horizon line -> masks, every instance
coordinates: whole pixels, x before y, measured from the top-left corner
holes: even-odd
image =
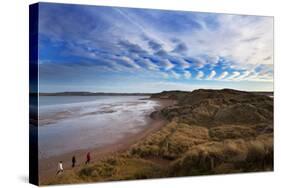
[[[241,90],[228,88],[216,89],[210,89],[198,88],[200,89],[188,90],[164,90],[157,92],[109,92],[103,91],[99,92],[87,91],[63,91],[45,92],[29,92],[31,93],[46,94],[63,93],[85,93],[100,94],[104,93],[107,94],[152,94],[164,92],[175,91],[188,92],[192,92],[198,90],[233,90],[237,91],[252,92],[274,92],[274,90],[270,91],[257,91],[259,90],[253,91]]]

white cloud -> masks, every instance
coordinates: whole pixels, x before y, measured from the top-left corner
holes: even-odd
[[[216,79],[220,80],[224,79],[229,73],[226,71],[225,71]]]
[[[184,72],[184,76],[187,80],[188,79],[192,77],[192,73],[191,75],[190,71],[186,71]]]
[[[236,71],[231,74],[231,75],[227,77],[228,74],[225,75],[221,75],[222,78],[220,80],[225,81],[235,81],[239,82],[243,81],[260,82],[273,82],[273,76],[272,72],[268,72],[263,74],[253,71],[245,71],[241,73],[237,71]],[[219,80],[219,78],[217,79]]]
[[[169,75],[167,73],[163,72],[161,74],[164,79],[168,79],[169,77]]]
[[[142,68],[139,66],[139,65],[129,58],[125,56],[123,56],[119,58],[122,62],[130,66],[131,67],[138,69]]]
[[[265,57],[271,57],[273,52],[273,19],[269,17],[240,16],[236,15],[226,15],[225,14],[218,16],[217,20],[220,26],[217,30],[214,30],[206,28],[198,32],[187,40],[190,41],[193,47],[191,53],[198,54],[204,52],[208,54],[213,54],[217,56],[220,56],[232,58],[235,62],[241,66],[248,64],[257,64],[263,62]],[[198,42],[199,39],[200,45]]]
[[[213,79],[216,74],[216,73],[213,69],[207,78],[209,80]]]
[[[165,59],[166,60],[162,60],[161,63],[164,67],[166,69],[164,70],[169,70],[173,68],[175,65],[170,62],[169,60]]]
[[[196,77],[196,79],[202,79],[204,76],[204,72],[202,71],[198,71],[198,73]]]
[[[229,80],[237,79],[238,76],[240,76],[240,72],[236,71],[235,70],[232,74],[232,75],[229,76],[228,79]]]
[[[219,56],[210,54],[209,56],[208,54],[208,62],[213,66],[215,66],[219,61],[220,57]]]
[[[200,69],[204,67],[206,63],[206,61],[201,57],[191,57],[190,60],[191,60],[193,64],[196,69]]]
[[[191,65],[187,62],[181,58],[177,58],[177,61],[183,69],[188,68],[190,68]]]
[[[228,15],[223,14],[214,19],[218,22],[219,27],[215,29],[208,27],[204,27],[191,35],[186,35],[182,36],[181,40],[186,42],[186,43],[193,48],[189,48],[189,56],[193,57],[197,57],[203,54],[208,57],[210,66],[217,63],[220,57],[228,60],[226,66],[231,67],[234,71],[243,70],[251,71],[252,68],[263,63],[269,65],[273,65],[273,21],[272,17]],[[202,61],[198,63],[199,68],[205,65]]]
[[[175,72],[176,71],[171,71],[172,76],[176,79],[179,79],[181,75]]]
[[[236,79],[239,80],[243,80],[248,78],[251,74],[251,72],[249,71],[245,71]]]
[[[73,27],[73,24],[57,24],[60,29],[49,29],[48,23],[53,23],[52,19],[43,26],[41,21],[41,31],[54,32],[63,39],[67,36],[71,35],[74,42],[77,38],[81,44],[89,45],[86,51],[78,45],[79,51],[70,51],[72,55],[78,55],[93,59],[99,58],[112,69],[116,71],[130,71],[134,72],[141,69],[141,65],[150,70],[156,70],[158,76],[160,74],[165,78],[174,78],[178,79],[182,77],[187,79],[192,77],[190,72],[186,71],[181,75],[173,70],[184,69],[189,68],[198,71],[197,75],[194,75],[196,79],[204,79],[206,73],[205,79],[210,79],[226,81],[241,81],[245,80],[254,81],[273,81],[273,66],[268,67],[264,66],[259,69],[254,69],[259,65],[264,64],[269,65],[273,65],[273,18],[262,16],[244,16],[224,14],[212,14],[213,18],[214,27],[209,27],[206,22],[206,17],[210,14],[200,13],[195,13],[192,18],[196,22],[203,26],[193,31],[186,30],[166,32],[156,24],[152,24],[153,19],[146,19],[142,16],[129,11],[119,9],[116,11],[112,11],[112,14],[106,15],[104,21],[108,21],[109,28],[99,27],[91,32],[75,32],[64,34],[67,29],[63,28],[68,25]],[[168,57],[159,55],[157,58],[161,59],[159,67],[148,59],[143,62],[133,60],[151,55],[155,52],[147,46],[147,41],[143,39],[142,35],[145,35],[161,44],[162,50],[168,54]],[[175,37],[184,44],[189,49],[183,54],[172,52],[175,48],[175,44],[170,40]],[[131,53],[132,48],[128,47],[126,52],[117,45],[120,40],[125,40],[129,41],[131,46],[139,47],[141,52],[138,54]],[[210,71],[222,59],[228,61],[221,61],[220,65],[223,70],[228,70],[218,75],[214,70],[209,74],[200,70],[204,67],[210,66]],[[130,54],[129,57],[104,57],[97,51],[93,49],[102,49],[108,52],[108,54]],[[166,73],[157,72],[161,65]],[[194,60],[189,63],[184,60],[190,57]],[[66,20],[63,18],[61,23],[67,23],[73,19]],[[155,20],[160,22],[163,19],[158,19],[157,14],[155,14]],[[72,36],[72,33],[82,33],[83,35],[78,35]],[[169,58],[170,55],[177,57],[177,60]],[[221,82],[218,84],[229,84],[226,82]],[[76,27],[82,31],[84,27],[80,28]],[[52,38],[57,38],[51,34]],[[97,33],[100,37],[96,38]],[[230,75],[227,71],[232,72]],[[94,12],[93,16],[97,15]],[[143,55],[144,52],[148,54]]]
[[[148,59],[144,59],[142,62],[146,67],[147,69],[152,70],[158,70],[159,68],[159,67]]]

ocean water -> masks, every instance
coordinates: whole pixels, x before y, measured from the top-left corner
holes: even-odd
[[[53,156],[71,152],[78,150],[103,147],[107,145],[112,144],[121,139],[127,134],[137,133],[142,130],[147,126],[147,117],[159,105],[157,101],[149,100],[142,100],[148,96],[40,96],[39,101],[39,158],[47,158]]]

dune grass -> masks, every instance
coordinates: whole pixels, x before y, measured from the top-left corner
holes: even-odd
[[[159,131],[153,134],[147,138],[143,141],[132,147],[130,151],[132,155],[136,155],[142,157],[156,157],[173,160],[177,158],[184,152],[189,148],[194,145],[206,142],[209,138],[208,129],[202,127],[196,126],[192,126],[185,124],[181,123],[179,124],[173,121],[165,126]]]
[[[95,182],[113,181],[122,180],[147,179],[145,178],[156,178],[161,176],[159,172],[163,171],[161,166],[155,164],[150,161],[139,158],[133,157],[126,157],[119,155],[120,156],[110,157],[104,160],[91,164],[80,167],[74,170],[67,170],[62,174],[50,180],[46,183],[47,185],[56,184],[80,183]]]
[[[192,148],[185,153],[180,159],[176,160],[170,165],[169,172],[169,176],[183,176],[192,175],[211,174],[228,173],[260,171],[273,170],[273,140],[271,134],[263,134],[252,140],[246,141],[242,139],[227,139],[220,142],[214,141],[209,142],[204,144],[197,145]]]

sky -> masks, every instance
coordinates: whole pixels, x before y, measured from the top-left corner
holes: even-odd
[[[125,8],[60,4],[40,3],[39,10],[39,92],[48,92],[77,91],[102,92],[145,93],[153,93],[165,90],[185,90],[190,91],[201,88],[206,89],[216,89],[229,88],[250,91],[273,91],[273,17],[220,14],[210,13]]]

